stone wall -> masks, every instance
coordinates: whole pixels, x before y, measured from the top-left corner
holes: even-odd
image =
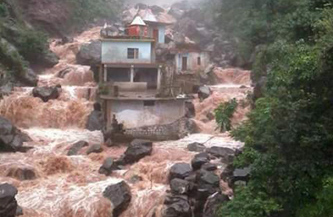
[[[125,134],[133,137],[139,139],[146,139],[155,141],[176,140],[177,140],[186,136],[187,132],[186,125],[187,127],[187,118],[184,117],[170,124],[164,125],[159,125],[147,126],[138,128],[126,129]]]

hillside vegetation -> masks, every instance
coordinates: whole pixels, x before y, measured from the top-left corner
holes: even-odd
[[[255,80],[267,77],[267,81],[263,93],[263,97],[256,101],[255,108],[249,116],[249,120],[241,127],[233,132],[234,136],[246,143],[245,151],[234,164],[238,167],[251,166],[251,179],[246,187],[238,187],[234,200],[221,206],[220,213],[221,217],[329,217],[333,216],[333,176],[332,172],[333,146],[333,72],[333,6],[332,1],[326,0],[224,0],[220,10],[217,25],[230,35],[234,39],[239,54],[249,59],[251,55],[256,54],[252,67]]]

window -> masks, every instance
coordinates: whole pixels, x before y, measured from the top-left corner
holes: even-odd
[[[128,59],[138,59],[139,55],[139,49],[137,48],[128,48],[128,55],[127,53]]]
[[[182,58],[182,71],[186,71],[187,69],[187,57],[185,56],[183,57]]]
[[[147,101],[144,101],[144,106],[155,106],[155,101],[151,100]]]
[[[197,65],[199,65],[200,67],[201,63],[201,58],[200,55],[197,59]]]

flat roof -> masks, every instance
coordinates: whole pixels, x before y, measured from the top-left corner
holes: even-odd
[[[109,36],[111,37],[107,37],[101,38],[101,41],[105,41],[124,42],[132,41],[139,42],[155,42],[155,39],[153,38],[148,37],[134,36]]]
[[[158,68],[163,66],[163,64],[153,63],[111,63],[107,62],[105,63],[101,63],[107,66],[105,67],[114,68],[131,68],[133,66],[135,68]]]
[[[133,97],[116,97],[105,95],[100,95],[100,98],[105,100],[116,101],[175,101],[188,100],[188,98],[184,98],[170,97],[163,97],[165,98],[159,97],[149,97],[145,98]]]

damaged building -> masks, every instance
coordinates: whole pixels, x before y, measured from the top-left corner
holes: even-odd
[[[177,81],[177,76],[183,74],[195,74],[199,71],[203,71],[208,64],[208,54],[202,51],[194,45],[185,47],[174,47],[168,50],[167,54],[172,61],[167,63],[159,59],[156,52],[157,46],[164,45],[166,30],[169,24],[159,21],[148,8],[144,13],[137,14],[127,26],[124,34],[116,35],[104,34],[101,40],[101,63],[99,73],[100,98],[103,105],[104,117],[108,130],[115,128],[114,123],[122,126],[117,130],[126,135],[138,138],[157,140],[178,139],[184,135],[186,131],[186,105],[187,98],[185,94],[192,91],[185,91],[184,83]]]

